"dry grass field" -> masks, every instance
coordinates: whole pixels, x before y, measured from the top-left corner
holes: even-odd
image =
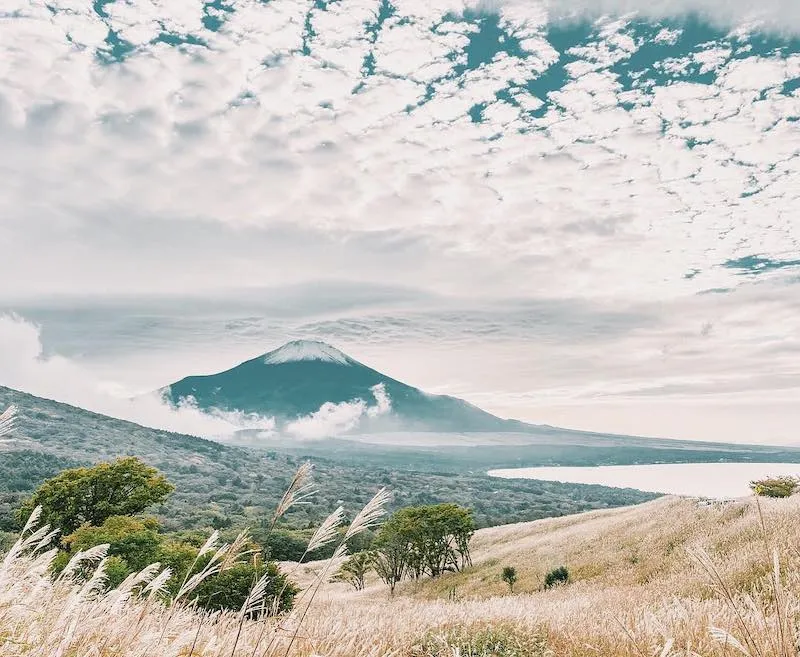
[[[0,652],[3,656],[78,657],[247,657],[287,655],[508,656],[721,657],[725,656],[786,657],[798,654],[796,644],[800,605],[800,499],[749,501],[703,506],[692,500],[666,498],[639,506],[482,530],[473,538],[474,567],[433,581],[404,583],[392,599],[381,584],[372,581],[365,591],[355,592],[343,584],[326,583],[332,569],[321,562],[296,567],[295,577],[309,588],[292,615],[279,620],[249,621],[236,614],[203,615],[187,604],[165,608],[160,602],[152,572],[143,577],[151,583],[144,596],[131,596],[131,584],[109,593],[100,593],[101,576],[79,586],[68,581],[53,582],[45,575],[50,552],[27,557],[41,537],[16,554],[8,555],[0,568]],[[541,587],[545,572],[558,565],[567,565],[572,582],[546,591]],[[520,578],[512,596],[499,576],[504,565],[516,566]]]

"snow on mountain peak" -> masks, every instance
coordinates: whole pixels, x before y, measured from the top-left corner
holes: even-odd
[[[324,342],[307,340],[297,340],[288,343],[278,349],[267,354],[265,358],[266,364],[277,364],[301,361],[316,361],[329,362],[344,365],[352,365],[353,361],[341,351]]]

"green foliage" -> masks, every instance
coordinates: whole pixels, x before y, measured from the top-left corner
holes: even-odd
[[[266,592],[261,612],[253,616],[270,615],[286,612],[291,609],[298,590],[278,568],[274,562],[267,563],[239,563],[224,571],[202,582],[195,592],[198,605],[208,610],[241,610],[252,588],[265,574],[268,576]]]
[[[751,481],[750,487],[756,495],[777,498],[783,498],[790,497],[797,489],[800,484],[800,478],[789,476],[780,476],[778,477],[766,478],[761,480]]]
[[[160,563],[162,567],[168,567],[174,574],[166,586],[168,593],[175,594],[183,580],[202,569],[208,559],[198,559],[199,546],[182,540],[178,537],[158,533],[158,522],[150,518],[141,519],[124,516],[111,516],[99,528],[85,524],[62,540],[62,548],[53,565],[54,574],[58,574],[76,553],[101,544],[109,544],[107,570],[109,589],[117,586],[130,574],[138,572],[153,563]],[[297,590],[273,562],[264,563],[260,557],[258,546],[250,545],[256,554],[252,562],[239,563],[205,580],[193,593],[199,605],[210,610],[224,609],[239,611],[254,583],[265,574],[269,573],[265,609],[265,613],[282,612],[291,608]]]
[[[164,501],[174,488],[156,469],[145,464],[135,457],[124,457],[110,463],[102,463],[92,467],[67,470],[43,483],[23,505],[19,512],[19,518],[24,521],[38,505],[42,507],[42,520],[66,534],[72,532],[85,523],[100,527],[109,517],[137,514],[151,506]]]
[[[130,570],[138,571],[155,562],[160,560],[160,553],[164,538],[158,532],[158,522],[153,518],[142,519],[125,516],[112,516],[104,521],[100,527],[84,524],[74,532],[62,538],[62,546],[71,555],[98,545],[110,544],[108,555],[118,557]]]
[[[363,551],[350,556],[334,576],[334,581],[340,581],[345,582],[351,585],[358,591],[365,589],[365,580],[366,574],[373,568],[374,554],[367,551]]]
[[[392,589],[406,575],[418,578],[425,576],[437,577],[448,571],[458,571],[471,563],[469,548],[469,542],[475,530],[475,526],[471,511],[451,503],[426,506],[408,507],[396,512],[382,527],[375,541],[376,556],[374,560],[376,572]]]
[[[167,591],[174,595],[184,580],[201,570],[210,556],[199,558],[199,549],[204,541],[200,534],[189,533],[172,536],[161,533],[157,519],[119,515],[103,516],[111,509],[135,513],[166,496],[173,488],[157,471],[131,457],[113,463],[67,471],[44,484],[27,504],[42,504],[46,520],[62,527],[75,527],[79,520],[67,515],[71,512],[78,513],[82,524],[62,538],[60,551],[53,564],[54,575],[60,573],[75,554],[99,545],[108,545],[106,571],[109,588],[116,587],[130,575],[156,562],[169,569],[174,574],[166,584]],[[211,610],[223,609],[240,610],[254,584],[265,575],[269,575],[263,613],[283,612],[291,608],[297,590],[273,562],[264,563],[259,545],[251,544],[246,552],[253,555],[252,562],[234,564],[204,580],[194,592],[198,605]],[[92,514],[90,505],[96,502],[101,510]],[[101,517],[103,521],[96,525],[91,522]],[[77,577],[89,575],[79,570]]]
[[[560,566],[560,567],[553,569],[546,574],[544,585],[546,589],[550,589],[556,586],[566,584],[569,582],[569,570],[564,566]]]
[[[546,636],[542,633],[508,622],[494,622],[449,626],[427,632],[409,652],[415,657],[451,657],[456,654],[465,657],[552,657],[552,652],[548,649]]]
[[[509,587],[511,593],[513,593],[513,588],[518,578],[516,568],[511,566],[507,566],[502,569],[501,578]]]

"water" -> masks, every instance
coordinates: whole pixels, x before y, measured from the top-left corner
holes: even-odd
[[[570,483],[597,484],[613,487],[638,489],[644,491],[669,494],[728,499],[750,495],[749,482],[763,477],[785,475],[800,475],[800,464],[778,463],[700,463],[696,464],[668,464],[580,467],[542,467],[492,470],[487,474],[498,477],[532,479]]]

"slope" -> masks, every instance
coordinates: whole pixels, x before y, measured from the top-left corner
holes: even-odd
[[[404,584],[392,599],[387,596],[385,586],[373,580],[364,592],[355,593],[344,584],[329,584],[317,609],[310,641],[323,642],[325,634],[340,626],[347,627],[346,644],[368,648],[376,653],[405,650],[426,657],[460,654],[511,654],[532,657],[632,657],[645,655],[719,657],[746,654],[775,657],[796,652],[779,649],[782,631],[790,643],[799,625],[794,612],[800,602],[800,554],[794,547],[800,539],[800,495],[787,500],[762,500],[760,510],[754,498],[709,506],[689,499],[663,498],[639,506],[479,530],[473,540],[474,568],[436,580]],[[567,585],[544,591],[542,584],[546,571],[565,564],[572,578]],[[715,626],[751,645],[746,653],[727,646],[711,632]],[[520,576],[512,596],[499,576],[504,566],[515,566]],[[773,552],[778,562],[777,581],[772,582]]]
[[[21,410],[19,429],[14,440],[0,441],[0,529],[12,529],[11,513],[22,497],[62,469],[107,460],[124,455],[135,455],[163,471],[176,487],[176,492],[158,513],[168,530],[199,529],[211,526],[257,526],[266,522],[296,469],[308,455],[230,446],[199,438],[147,428],[0,386],[0,409],[15,403]],[[652,494],[594,486],[579,486],[549,482],[508,482],[474,474],[446,471],[435,473],[356,461],[349,464],[332,458],[314,457],[318,493],[314,504],[297,507],[286,519],[292,527],[304,528],[320,521],[329,510],[343,504],[347,510],[359,508],[383,485],[394,491],[393,507],[456,500],[479,509],[477,519],[483,525],[549,516],[652,499]]]

